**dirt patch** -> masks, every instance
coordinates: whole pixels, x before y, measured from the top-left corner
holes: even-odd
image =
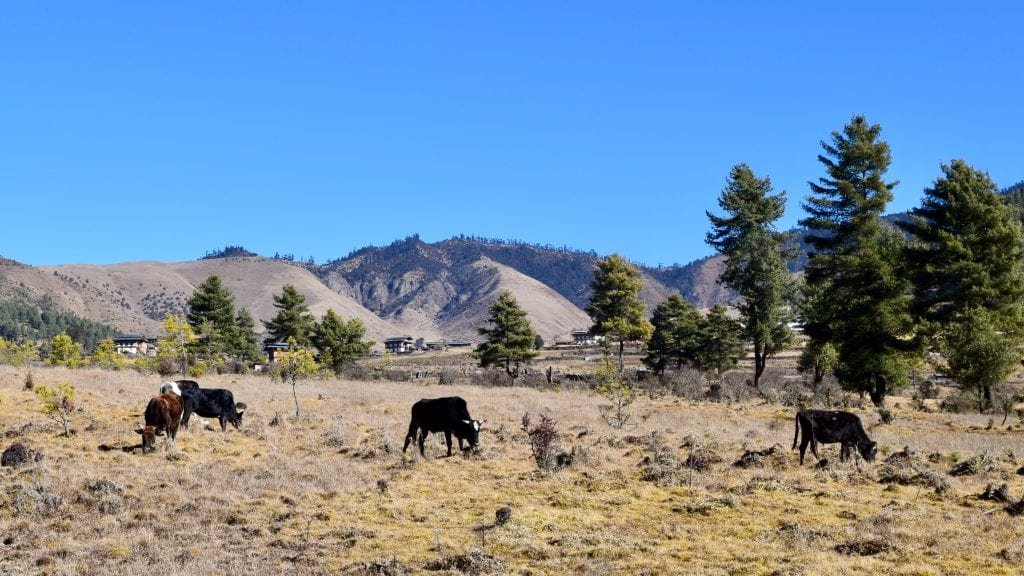
[[[835,546],[834,550],[841,554],[848,555],[873,556],[892,549],[891,545],[879,539],[868,539],[866,540],[859,540],[842,543]]]

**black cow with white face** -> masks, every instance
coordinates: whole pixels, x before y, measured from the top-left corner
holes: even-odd
[[[796,413],[796,427],[794,437],[793,450],[797,447],[798,435],[800,439],[800,463],[803,464],[806,447],[810,444],[812,454],[818,459],[817,443],[841,443],[840,460],[844,461],[849,457],[851,446],[856,446],[862,457],[867,461],[873,461],[877,453],[877,443],[870,440],[865,431],[858,416],[845,411],[803,410]]]
[[[241,425],[242,416],[246,409],[246,405],[242,403],[235,403],[231,391],[224,389],[214,389],[200,388],[196,385],[182,385],[182,381],[177,381],[180,389],[184,407],[183,410],[182,423],[187,430],[190,416],[194,413],[204,418],[215,418],[219,420],[222,432],[226,431],[226,426],[229,421],[236,429]]]
[[[412,417],[403,448],[403,454],[411,443],[415,440],[418,429],[420,432],[418,442],[421,456],[425,456],[424,451],[424,442],[428,433],[444,431],[447,447],[447,455],[452,456],[452,434],[458,438],[459,448],[464,451],[478,445],[482,422],[471,418],[465,400],[458,396],[433,399],[421,399],[412,406]],[[463,446],[463,441],[468,443],[468,449]]]

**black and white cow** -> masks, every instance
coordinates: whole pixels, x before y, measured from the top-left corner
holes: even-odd
[[[190,416],[194,413],[204,418],[215,418],[219,420],[222,431],[226,431],[228,421],[237,428],[241,425],[243,412],[247,409],[244,403],[235,403],[231,391],[224,389],[209,389],[182,384],[189,381],[176,381],[180,389],[184,407],[182,423],[187,430]]]
[[[428,433],[437,432],[444,432],[447,446],[447,455],[452,456],[452,435],[457,436],[460,450],[470,449],[478,445],[482,422],[471,418],[465,400],[458,396],[433,399],[421,399],[412,405],[411,420],[403,448],[403,454],[411,442],[415,441],[418,429],[420,432],[418,442],[420,453],[424,456],[424,442]],[[464,441],[468,442],[469,448],[463,446]]]
[[[800,438],[800,464],[803,464],[806,448],[810,444],[812,454],[818,459],[817,443],[841,443],[840,460],[844,461],[850,456],[850,446],[856,446],[862,457],[868,461],[873,461],[877,453],[877,443],[870,440],[865,431],[858,416],[845,411],[801,410],[796,415],[793,449],[797,448],[797,439]]]

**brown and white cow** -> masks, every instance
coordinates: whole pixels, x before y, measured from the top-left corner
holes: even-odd
[[[174,440],[182,417],[183,403],[181,396],[173,393],[165,393],[151,399],[145,411],[145,427],[136,429],[137,434],[142,435],[142,446],[143,452],[150,452],[155,450],[156,436],[162,435],[166,432],[169,442]]]

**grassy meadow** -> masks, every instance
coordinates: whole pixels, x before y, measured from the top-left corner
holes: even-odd
[[[163,379],[129,372],[32,368],[35,386],[71,383],[79,394],[69,439],[41,411],[33,392],[25,390],[26,370],[0,365],[0,451],[18,442],[41,454],[40,460],[0,470],[0,574],[116,574],[120,576],[187,574],[1020,574],[1024,558],[1024,517],[1007,514],[1004,503],[979,498],[988,486],[1006,484],[1014,503],[1024,497],[1024,432],[1017,417],[990,427],[988,415],[918,412],[907,399],[892,398],[895,420],[882,426],[874,409],[855,409],[881,450],[876,463],[838,462],[838,444],[824,447],[830,466],[817,470],[811,455],[801,468],[792,446],[794,408],[757,401],[729,404],[643,396],[629,407],[637,424],[615,430],[601,418],[602,397],[585,391],[438,385],[436,378],[410,382],[304,381],[297,388],[302,415],[296,419],[291,386],[257,376],[206,376],[203,386],[228,388],[248,407],[241,430],[206,430],[196,422],[171,445],[151,454],[126,450],[137,443],[142,410]],[[442,434],[428,437],[427,457],[401,452],[411,404],[419,398],[449,395],[466,397],[473,417],[486,420],[479,451],[446,458]],[[539,472],[520,420],[545,413],[557,423],[559,449],[571,455],[571,464],[555,471]],[[781,446],[747,469],[732,465],[747,450],[761,450]],[[953,465],[986,454],[977,474],[950,476]],[[907,445],[917,454],[900,469],[897,454]],[[496,526],[495,511],[507,505],[512,511],[508,521]]]

